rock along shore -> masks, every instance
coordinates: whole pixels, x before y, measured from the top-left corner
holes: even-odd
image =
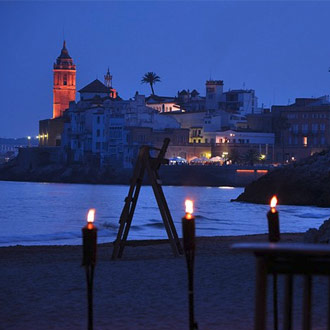
[[[299,162],[285,166],[270,172],[264,176],[246,186],[245,190],[235,201],[249,202],[251,203],[268,204],[273,195],[277,195],[280,204],[297,205],[313,205],[321,207],[330,207],[330,149],[307,158]]]

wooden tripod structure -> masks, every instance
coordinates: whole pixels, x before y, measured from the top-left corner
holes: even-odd
[[[116,240],[114,242],[114,247],[112,256],[112,260],[123,257],[122,256],[133,217],[138,198],[145,172],[147,172],[163,221],[173,252],[175,256],[182,255],[183,251],[165,198],[161,185],[161,181],[158,174],[158,170],[161,164],[168,164],[168,160],[164,158],[170,140],[169,138],[165,138],[161,149],[159,149],[147,146],[141,146],[133,174],[128,195],[125,199],[125,204],[120,217],[119,224],[119,228]],[[154,158],[150,156],[150,150],[155,150],[159,151],[158,156]]]

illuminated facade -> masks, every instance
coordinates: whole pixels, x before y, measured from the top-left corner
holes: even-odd
[[[68,108],[71,101],[75,101],[76,87],[76,67],[71,58],[66,47],[66,42],[64,41],[60,56],[57,59],[55,64],[54,62],[53,73],[54,80],[53,83],[53,119],[57,118],[62,116],[64,111]]]

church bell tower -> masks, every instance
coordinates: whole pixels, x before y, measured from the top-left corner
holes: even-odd
[[[76,87],[76,66],[70,56],[66,47],[66,42],[64,41],[60,56],[59,56],[54,64],[53,69],[53,75],[54,79],[53,84],[53,119],[57,118],[62,116],[64,111],[68,108],[71,101],[75,101]]]

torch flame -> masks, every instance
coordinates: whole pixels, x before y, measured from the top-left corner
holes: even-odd
[[[93,209],[90,209],[88,213],[87,220],[88,223],[93,223],[94,221],[95,211],[97,210]]]
[[[185,209],[186,213],[191,214],[193,213],[193,201],[191,200],[187,200],[189,199],[185,200]]]
[[[277,204],[278,201],[276,196],[274,195],[271,200],[270,202],[270,206],[271,208],[275,208]]]

